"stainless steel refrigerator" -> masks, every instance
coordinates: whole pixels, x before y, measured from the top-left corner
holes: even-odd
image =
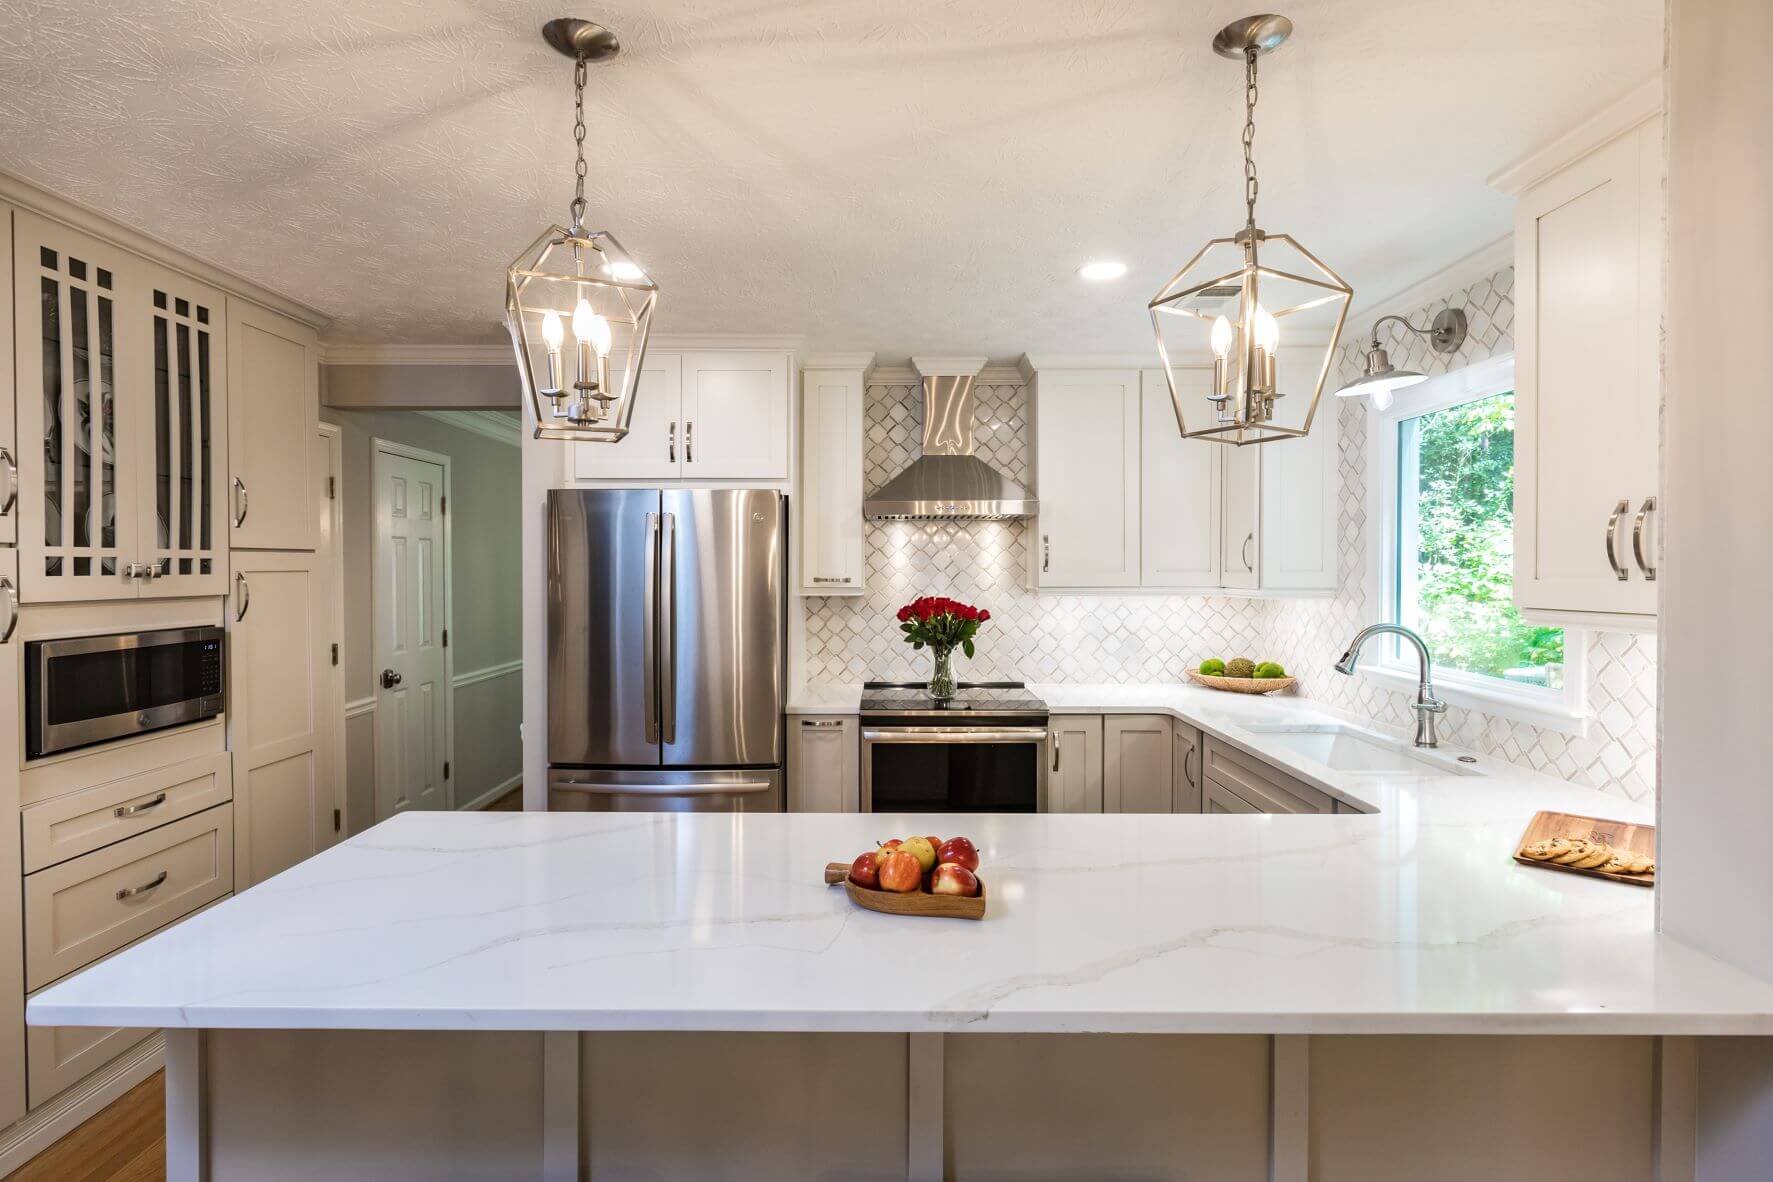
[[[780,811],[783,807],[787,528],[785,496],[771,490],[556,490],[549,492],[549,799],[551,810]]]

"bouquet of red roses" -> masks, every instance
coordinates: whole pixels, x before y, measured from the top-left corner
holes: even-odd
[[[970,660],[974,655],[974,638],[981,624],[991,619],[989,611],[945,597],[921,597],[899,609],[897,617],[906,640],[919,650],[927,645],[942,651],[959,647]]]

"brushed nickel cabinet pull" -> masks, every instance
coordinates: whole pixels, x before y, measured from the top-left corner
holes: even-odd
[[[236,572],[235,577],[238,603],[236,615],[236,623],[243,621],[250,606],[250,586],[243,572]]]
[[[693,420],[686,420],[685,425],[684,441],[685,445],[685,463],[694,463],[693,448]]]
[[[0,636],[0,645],[10,641],[18,625],[20,605],[18,591],[11,577],[0,576],[0,591],[4,592],[8,607],[8,614],[6,626]]]
[[[677,425],[676,421],[670,421],[668,429],[668,462],[676,464],[676,433]]]
[[[840,728],[845,724],[842,719],[830,720],[802,719],[802,727],[827,729],[832,728]]]
[[[1052,772],[1059,772],[1061,764],[1062,734],[1056,733],[1052,735],[1053,741],[1053,749]]]
[[[816,584],[848,584],[852,582],[852,579],[848,577],[830,577],[814,576],[811,581]]]
[[[162,870],[151,880],[138,886],[122,888],[116,891],[117,900],[122,901],[143,894],[156,888],[165,883],[168,877],[168,871]]]
[[[235,492],[235,497],[237,509],[234,521],[235,528],[240,528],[247,518],[248,508],[248,496],[246,487],[243,481],[239,476],[234,476],[232,482]]]
[[[151,810],[165,803],[168,798],[166,791],[162,791],[149,800],[126,806],[120,806],[114,809],[114,817],[121,818],[134,816]]]
[[[12,452],[4,446],[0,446],[0,465],[4,465],[5,477],[5,493],[4,500],[0,502],[0,516],[8,516],[16,505],[18,496],[18,470],[16,460]]]
[[[1608,520],[1605,539],[1605,550],[1608,563],[1615,573],[1617,581],[1627,581],[1629,573],[1627,568],[1617,559],[1615,543],[1618,526],[1622,517],[1629,509],[1629,500],[1620,499],[1617,503]]]
[[[1050,535],[1042,534],[1042,572],[1046,573],[1050,572]]]
[[[1657,576],[1657,568],[1646,561],[1644,549],[1644,536],[1647,515],[1655,511],[1658,506],[1656,497],[1645,498],[1634,520],[1632,535],[1632,546],[1634,558],[1646,581],[1655,581]]]
[[[1250,548],[1253,542],[1254,536],[1253,530],[1247,536],[1240,550],[1240,557],[1248,573],[1253,573],[1253,567],[1250,556]]]

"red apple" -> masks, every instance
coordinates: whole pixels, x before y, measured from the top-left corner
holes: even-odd
[[[979,888],[978,881],[971,869],[956,863],[944,863],[937,866],[933,873],[930,888],[932,894],[970,897],[978,894]]]
[[[875,851],[868,851],[858,856],[852,864],[848,874],[849,881],[860,887],[873,890],[879,888],[878,859]]]
[[[919,888],[922,878],[921,868],[916,857],[906,852],[896,850],[881,859],[878,873],[879,887],[884,890],[902,893],[914,892]]]
[[[879,843],[876,852],[878,858],[883,859],[889,854],[897,849],[903,844],[901,839],[891,839],[887,841]]]
[[[970,871],[977,871],[980,861],[977,849],[972,841],[965,837],[954,837],[943,842],[937,849],[938,864],[954,863],[964,867]]]

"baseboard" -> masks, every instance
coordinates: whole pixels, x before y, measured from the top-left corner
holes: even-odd
[[[0,1133],[0,1177],[6,1177],[163,1066],[163,1036],[156,1032],[83,1080],[74,1084]]]
[[[469,811],[483,809],[521,784],[523,778],[520,772],[493,787],[467,803],[459,807],[459,811]]]

